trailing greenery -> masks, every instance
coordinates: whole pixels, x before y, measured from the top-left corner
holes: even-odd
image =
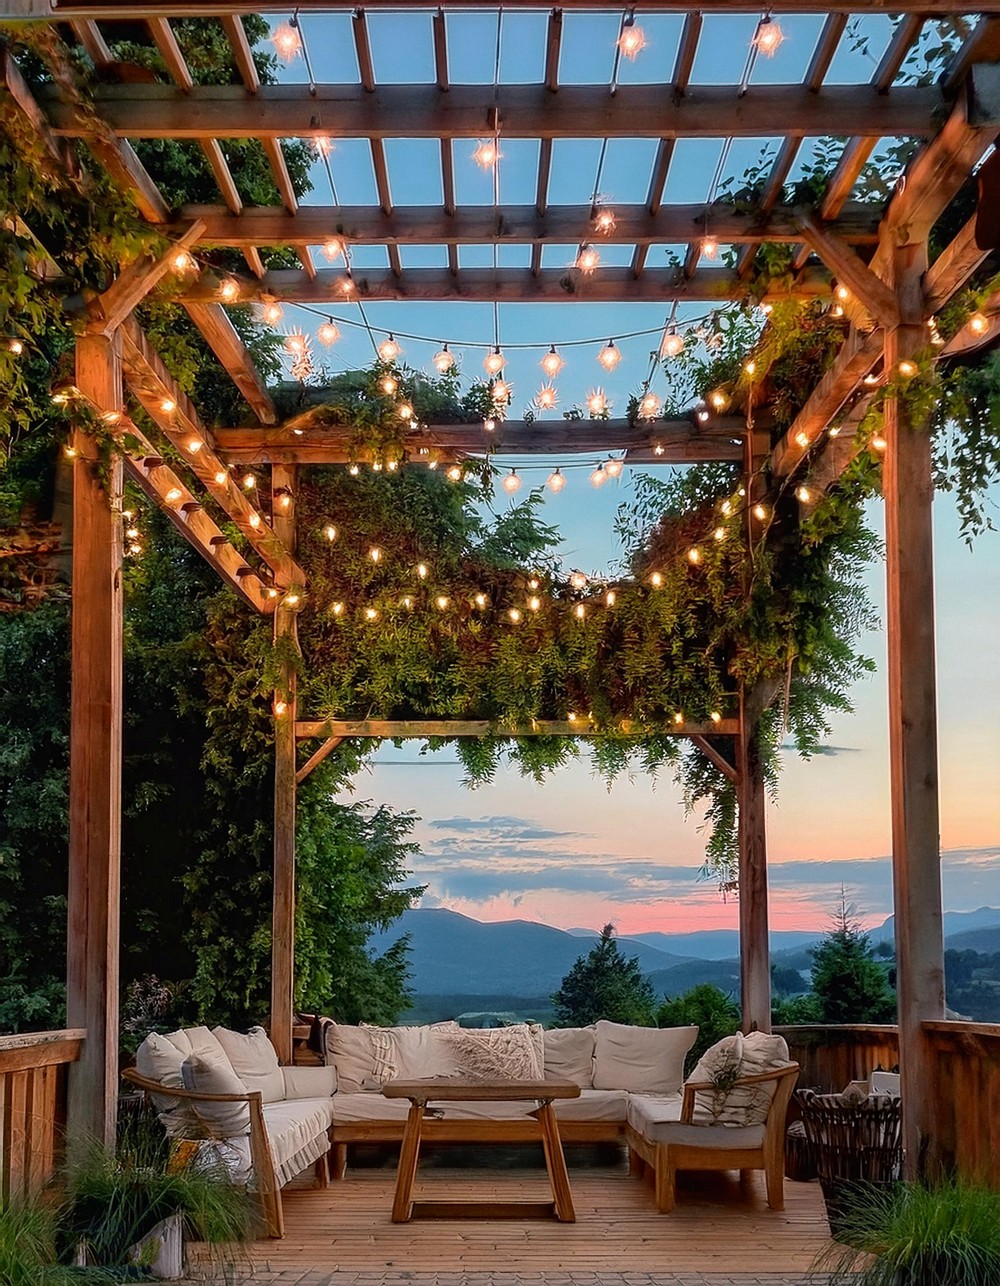
[[[840,1236],[847,1246],[836,1245],[822,1256],[817,1266],[833,1274],[833,1282],[848,1286],[980,1286],[1000,1280],[1000,1194],[990,1188],[953,1178],[930,1185],[901,1183],[888,1188],[860,1185],[842,1214]]]

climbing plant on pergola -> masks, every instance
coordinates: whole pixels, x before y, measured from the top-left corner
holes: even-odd
[[[1000,43],[1000,5],[988,4],[936,84],[902,85],[898,75],[929,17],[963,14],[957,2],[901,3],[893,37],[868,84],[830,85],[826,77],[851,13],[878,9],[873,2],[771,5],[772,12],[819,9],[825,23],[801,85],[705,86],[691,82],[704,13],[743,7],[711,0],[695,12],[669,0],[650,0],[643,8],[685,14],[675,65],[653,86],[561,84],[560,47],[564,11],[595,6],[572,0],[547,15],[543,81],[532,86],[497,84],[487,107],[481,90],[451,81],[447,5],[425,16],[432,29],[436,85],[381,85],[376,79],[365,8],[349,16],[360,77],[354,85],[262,85],[237,0],[209,4],[14,0],[3,12],[29,22],[15,31],[45,63],[51,82],[30,90],[9,49],[2,50],[3,108],[39,163],[99,196],[108,179],[135,204],[146,233],[105,286],[76,301],[81,319],[73,375],[55,386],[71,414],[74,506],[68,1024],[89,1031],[82,1063],[74,1069],[70,1104],[77,1126],[108,1137],[116,1083],[117,902],[121,725],[122,476],[137,484],[250,607],[275,624],[275,808],[271,1036],[285,1061],[291,1055],[296,785],[343,737],[625,735],[633,730],[629,710],[529,720],[334,717],[299,706],[298,619],[311,594],[294,503],[313,468],[367,463],[464,468],[485,456],[614,451],[633,464],[730,462],[742,471],[730,518],[750,559],[764,540],[769,515],[797,491],[804,506],[835,492],[864,462],[884,455],[894,868],[904,1105],[910,1164],[934,1133],[928,1050],[921,1023],[943,1016],[930,520],[932,375],[935,364],[989,344],[999,325],[1000,295],[984,300],[972,328],[958,315],[931,350],[929,321],[963,290],[988,257],[971,217],[929,263],[929,237],[996,139],[1000,122],[989,107]],[[589,420],[571,434],[559,423],[499,420],[487,440],[481,423],[416,423],[373,437],[340,413],[305,425],[283,417],[226,311],[244,304],[339,302],[344,299],[633,301],[834,300],[845,319],[836,354],[787,425],[775,420],[764,394],[769,363],[782,357],[777,328],[766,325],[749,367],[708,415]],[[737,791],[743,1022],[767,1028],[770,1012],[761,719],[782,693],[774,675],[738,684],[726,709],[645,713],[637,731],[689,738]],[[600,230],[595,207],[549,207],[547,192],[554,139],[639,137],[658,140],[646,199]],[[258,422],[210,428],[134,314],[154,291],[183,305]],[[781,136],[771,170],[739,200],[678,207],[663,200],[677,138]],[[456,204],[451,142],[485,136],[539,140],[537,199],[532,207],[469,209]],[[377,207],[298,206],[286,140],[368,139],[378,194]],[[182,140],[197,145],[218,190],[214,204],[172,209],[132,140]],[[440,139],[443,203],[437,208],[393,209],[384,140],[410,137]],[[903,181],[883,209],[851,198],[879,137],[920,139]],[[786,184],[804,137],[848,135],[837,166],[809,204],[786,201]],[[205,85],[184,55],[183,22],[195,15],[228,43],[231,83]],[[590,243],[598,234],[632,249],[628,269],[543,268],[545,244]],[[235,141],[263,148],[281,207],[247,205],[225,151]],[[389,269],[362,273],[316,266],[311,248],[334,236],[343,245],[385,245]],[[464,269],[460,245],[530,245],[529,268]],[[122,78],[112,48],[124,38],[155,52],[156,80]],[[61,279],[59,247],[37,243],[27,220],[14,229],[49,282]],[[446,269],[404,268],[400,245],[445,245]],[[270,503],[239,484],[234,469],[269,465]],[[648,267],[650,246],[681,241],[690,247],[676,267]],[[707,229],[734,250],[725,266],[702,265]],[[177,269],[180,255],[199,254],[209,266],[195,278]],[[219,257],[236,249],[246,270]],[[294,14],[330,6],[304,2]]]

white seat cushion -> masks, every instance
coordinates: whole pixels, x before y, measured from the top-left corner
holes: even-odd
[[[329,1097],[291,1100],[266,1104],[263,1110],[265,1125],[279,1182],[283,1185],[309,1165],[319,1159],[329,1148],[328,1130],[333,1121],[333,1099]]]
[[[682,1095],[651,1095],[629,1094],[627,1110],[628,1122],[638,1133],[651,1142],[660,1143],[685,1143],[707,1148],[754,1148],[762,1146],[765,1130],[763,1124],[743,1127],[698,1125],[682,1123],[679,1119],[682,1102]]]
[[[595,1024],[595,1053],[593,1085],[597,1089],[622,1089],[643,1094],[667,1094],[679,1092],[682,1084],[684,1058],[697,1036],[698,1026],[659,1029],[640,1027],[600,1020]]]
[[[626,1118],[627,1092],[619,1090],[582,1089],[579,1098],[553,1100],[553,1106],[557,1120],[571,1122],[624,1122]]]

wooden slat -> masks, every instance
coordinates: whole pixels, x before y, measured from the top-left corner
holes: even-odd
[[[735,100],[730,86],[699,86],[698,93],[668,98],[660,85],[622,85],[612,97],[605,86],[564,85],[554,94],[541,85],[499,85],[495,96],[505,138],[635,137],[756,137],[773,134],[803,137],[835,133],[877,138],[892,135],[931,136],[945,100],[937,87],[898,87],[883,95],[870,85],[828,85],[820,96],[798,85],[755,86],[753,92]],[[432,84],[374,86],[369,56],[361,46],[362,85],[318,85],[313,94],[306,84],[263,85],[254,97],[235,86],[194,87],[186,96],[165,85],[100,86],[95,92],[95,108],[116,134],[130,138],[312,138],[328,136],[334,121],[337,137],[382,138],[477,138],[490,128],[481,86],[455,85],[444,95]],[[56,91],[38,95],[57,134],[78,138],[90,134],[91,125]]]
[[[554,8],[550,11],[547,25],[546,40],[545,66],[543,82],[548,93],[555,93],[559,86],[559,67],[562,33],[562,24],[563,16],[561,8]]]
[[[265,276],[265,270],[263,262],[259,252],[255,246],[248,246],[243,249],[243,255],[250,269],[259,280]]]
[[[179,249],[185,249],[197,240],[202,225],[197,221],[188,227],[166,253],[160,256],[144,255],[122,270],[109,288],[88,303],[88,329],[93,333],[109,334],[122,325],[135,308],[173,268],[173,259]]]
[[[97,69],[103,71],[113,60],[111,52],[96,22],[89,19],[78,19],[71,23],[72,29],[78,40]]]
[[[296,737],[301,738],[338,736],[387,739],[417,737],[472,737],[589,736],[601,735],[591,719],[581,717],[574,721],[540,720],[511,729],[483,720],[330,720],[320,721],[301,720],[296,723]],[[740,728],[736,719],[724,719],[717,723],[700,724],[694,721],[687,721],[679,725],[672,721],[655,729],[658,735],[737,736]],[[627,732],[627,728],[615,725],[616,732]]]
[[[568,276],[565,269],[540,269],[536,276],[529,269],[460,269],[455,275],[447,269],[404,268],[399,278],[386,270],[358,270],[352,275],[357,297],[365,301],[405,299],[485,301],[610,302],[623,301],[669,303],[675,300],[707,301],[745,298],[745,284],[734,270],[723,267],[700,268],[687,280],[673,269],[647,269],[637,282],[630,267],[599,269],[587,278]],[[320,268],[313,280],[300,270],[271,270],[257,283],[241,281],[238,302],[262,302],[271,298],[288,303],[343,304],[343,272]],[[829,273],[819,269],[801,274],[791,286],[776,283],[767,293],[767,298],[812,298],[830,294]],[[185,288],[178,296],[186,307],[217,304],[217,289],[206,279]]]
[[[990,251],[980,249],[975,240],[976,215],[973,215],[928,269],[924,284],[926,308],[932,313],[942,307],[954,293],[964,285],[989,255]]]
[[[172,80],[184,93],[188,93],[194,88],[194,81],[185,59],[168,20],[164,18],[152,18],[147,21],[147,26]]]
[[[432,23],[436,80],[438,89],[443,92],[447,92],[450,87],[449,78],[446,18],[444,10],[440,9],[433,15]]]
[[[801,224],[804,236],[815,251],[837,277],[840,284],[848,288],[881,327],[894,325],[898,318],[898,305],[895,294],[885,283],[870,270],[856,252],[808,213],[802,213]]]
[[[243,202],[219,142],[213,139],[203,139],[201,143],[202,150],[210,167],[222,197],[232,214],[237,216],[243,211]]]
[[[256,93],[260,86],[259,76],[241,18],[236,15],[224,15],[220,20],[224,31],[232,49],[234,62],[244,85],[250,93]]]
[[[281,138],[265,137],[260,140],[268,160],[276,186],[285,209],[289,214],[294,214],[298,208],[298,201],[281,145]]]
[[[439,206],[407,206],[393,210],[384,151],[377,139],[373,151],[380,206],[309,205],[293,215],[275,207],[251,207],[237,218],[220,207],[194,203],[180,208],[181,221],[203,221],[202,244],[236,247],[281,245],[306,246],[321,243],[333,227],[355,244],[426,244],[450,239],[460,243],[503,242],[574,243],[591,237],[590,207],[570,205],[547,206],[546,193],[552,148],[544,148],[535,205],[454,208],[454,190],[449,171],[445,211]],[[630,244],[686,241],[703,229],[707,216],[712,230],[721,242],[802,241],[801,209],[773,204],[765,211],[692,203],[664,205],[658,201],[652,214],[648,205],[615,206],[615,227],[599,237],[601,244]],[[880,212],[869,204],[855,202],[825,229],[852,246],[877,244]]]
[[[182,301],[194,323],[252,410],[263,423],[274,423],[277,417],[275,408],[262,377],[257,370],[247,349],[223,307],[216,303],[197,303],[185,297]],[[304,280],[310,281],[308,274],[302,273]]]
[[[805,87],[814,93],[819,92],[831,64],[848,21],[847,14],[829,14],[825,21],[817,43],[803,80]]]
[[[359,67],[361,87],[365,94],[371,94],[375,89],[375,76],[366,16],[363,9],[357,7],[352,14],[352,28]]]
[[[888,92],[895,78],[918,37],[927,16],[922,13],[910,13],[902,16],[882,56],[871,82],[882,92]]]
[[[323,743],[296,772],[295,777],[296,784],[299,784],[308,777],[315,768],[321,763],[341,744],[342,738],[338,737],[328,737]]]

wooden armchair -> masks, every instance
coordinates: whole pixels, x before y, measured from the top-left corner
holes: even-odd
[[[786,1111],[799,1071],[798,1063],[791,1063],[774,1070],[737,1079],[733,1088],[776,1082],[764,1126],[738,1126],[695,1123],[694,1118],[695,1096],[700,1091],[717,1091],[713,1082],[686,1083],[679,1120],[627,1126],[626,1137],[630,1152],[630,1173],[641,1174],[645,1162],[653,1171],[657,1209],[662,1212],[672,1211],[676,1197],[676,1174],[678,1170],[764,1170],[768,1205],[773,1210],[783,1210],[784,1144]]]
[[[159,1082],[142,1076],[132,1067],[121,1072],[122,1078],[144,1091],[147,1095],[205,1102],[247,1102],[250,1122],[249,1144],[255,1191],[260,1207],[261,1216],[267,1237],[278,1238],[284,1237],[284,1224],[280,1188],[263,1114],[263,1099],[261,1091],[249,1091],[244,1094],[213,1094],[171,1086],[167,1087]],[[317,1176],[322,1184],[324,1177],[317,1162]],[[323,1171],[328,1180],[328,1172]]]

